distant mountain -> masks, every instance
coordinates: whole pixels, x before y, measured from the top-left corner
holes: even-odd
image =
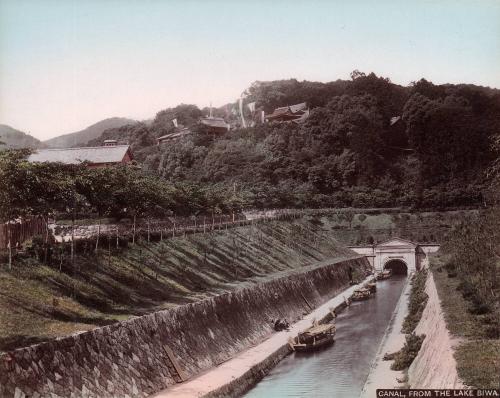
[[[42,148],[46,146],[43,143],[30,135],[23,132],[15,129],[7,125],[0,124],[0,142],[4,143],[4,145],[0,145],[0,150],[7,148]]]
[[[85,145],[90,141],[100,136],[106,129],[121,127],[125,125],[138,123],[137,121],[130,119],[117,117],[113,117],[98,122],[80,131],[63,135],[44,141],[47,146],[53,148],[57,148],[72,147],[81,145]]]

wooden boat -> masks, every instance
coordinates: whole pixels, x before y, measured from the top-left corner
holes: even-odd
[[[294,350],[299,351],[312,351],[328,345],[334,343],[334,337],[336,329],[334,324],[322,324],[320,325],[314,325],[300,333],[298,335],[291,344]]]
[[[371,297],[372,293],[371,293],[370,289],[366,288],[362,288],[355,290],[352,296],[351,297],[352,301],[360,301],[365,300]]]
[[[365,284],[364,287],[365,288],[369,290],[370,290],[371,293],[375,293],[377,288],[376,287],[376,283],[373,282],[369,282]]]
[[[383,270],[383,271],[377,274],[376,279],[378,280],[382,280],[390,278],[392,275],[392,271],[389,269],[385,270]]]

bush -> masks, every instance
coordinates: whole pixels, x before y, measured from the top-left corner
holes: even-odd
[[[405,344],[401,350],[394,354],[394,362],[391,366],[391,370],[404,370],[408,368],[411,364],[417,355],[419,351],[423,341],[425,339],[425,335],[417,335],[413,333],[406,335],[406,340]]]
[[[426,305],[428,298],[427,294],[425,292],[425,285],[427,278],[427,270],[423,270],[415,275],[412,280],[412,288],[410,296],[409,303],[408,314],[404,321],[402,329],[403,333],[412,333],[420,320],[423,311]]]

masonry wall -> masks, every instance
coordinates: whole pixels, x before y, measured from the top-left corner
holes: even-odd
[[[415,333],[419,335],[424,334],[426,335],[419,352],[408,371],[408,382],[411,388],[443,389],[465,388],[458,376],[456,368],[456,362],[453,355],[453,344],[452,339],[446,325],[432,273],[429,272],[429,276],[426,283],[426,292],[429,297],[420,321],[416,328]]]
[[[322,304],[349,286],[348,271],[350,267],[359,269],[367,275],[371,267],[365,258],[360,257],[314,267],[306,267],[296,272],[250,287],[191,304],[178,307],[87,332],[13,351],[0,357],[0,397],[121,397],[145,397],[181,380],[168,356],[166,347],[172,350],[175,359],[187,377],[193,377],[199,373],[225,361],[244,349],[259,342],[273,333],[271,320],[285,317],[291,322],[298,320],[303,314]]]

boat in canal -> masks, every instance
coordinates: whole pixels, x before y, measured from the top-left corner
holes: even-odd
[[[366,288],[365,287],[355,290],[351,297],[351,300],[354,301],[360,301],[368,299],[372,296],[372,294],[369,288]]]
[[[377,284],[373,282],[369,282],[364,285],[364,288],[369,289],[372,294],[376,292],[377,288],[376,285]]]
[[[334,324],[316,324],[301,332],[298,335],[291,344],[294,350],[301,352],[309,351],[313,351],[331,344],[334,342],[334,337],[336,329]]]
[[[392,275],[392,271],[389,269],[387,269],[377,274],[376,279],[379,280],[384,280],[390,278]]]

